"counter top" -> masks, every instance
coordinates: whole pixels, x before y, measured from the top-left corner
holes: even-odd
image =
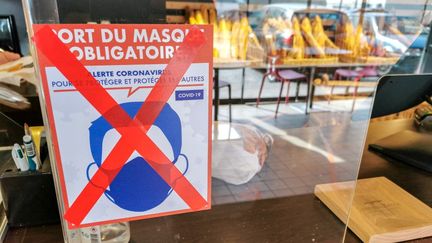
[[[345,226],[331,211],[312,194],[304,195],[214,206],[211,210],[131,222],[131,242],[272,242],[339,242],[343,237]],[[360,168],[360,178],[379,176],[385,176],[427,204],[432,206],[432,192],[430,186],[432,175],[399,162],[390,162],[365,149],[362,164]],[[62,234],[60,225],[52,225],[48,226],[16,229],[11,229],[4,242],[62,242]],[[367,143],[405,129],[413,129],[412,120],[398,120],[372,123],[369,129]],[[345,242],[361,242],[352,232],[348,231]],[[430,242],[429,238],[415,242]]]

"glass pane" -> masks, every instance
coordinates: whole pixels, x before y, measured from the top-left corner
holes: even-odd
[[[387,74],[415,74],[427,70],[425,48],[429,34],[430,8],[427,3],[400,3],[396,1],[313,0],[291,1],[244,0],[240,1],[111,1],[85,0],[74,1],[58,0],[35,1],[27,0],[28,24],[37,23],[128,24],[166,23],[175,26],[210,24],[213,29],[213,61],[214,83],[213,100],[211,204],[211,210],[130,222],[131,241],[162,241],[166,242],[187,241],[252,241],[335,242],[343,240],[359,168],[361,178],[379,174],[372,164],[365,168],[359,163],[363,155],[369,153],[364,147],[369,143],[372,123],[368,124],[378,79]],[[322,188],[330,188],[341,184],[345,193],[338,199],[343,212],[335,215],[327,206]],[[56,238],[61,239],[60,225],[49,226]],[[347,241],[359,241],[353,232],[347,231]],[[189,120],[201,116],[198,111],[191,108]],[[382,161],[383,168],[389,166]]]

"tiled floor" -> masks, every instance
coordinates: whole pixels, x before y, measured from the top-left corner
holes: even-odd
[[[303,115],[304,103],[293,103],[281,106],[279,118],[274,119],[274,104],[263,105],[257,108],[253,105],[239,105],[233,106],[233,123],[251,125],[266,133],[272,135],[274,142],[269,155],[260,172],[255,175],[249,182],[241,185],[233,185],[218,179],[213,178],[212,193],[213,204],[221,204],[278,197],[283,197],[313,193],[315,184],[352,180],[356,178],[357,171],[367,123],[367,116],[370,105],[370,100],[362,100],[353,114],[349,112],[351,105],[351,101],[334,101],[329,105],[325,102],[318,102],[316,107],[310,115]],[[227,107],[222,105],[219,125],[227,118]],[[224,153],[215,147],[213,153]],[[234,157],[239,156],[235,153],[229,154]]]

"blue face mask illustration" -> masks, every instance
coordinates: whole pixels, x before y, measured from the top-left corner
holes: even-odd
[[[106,197],[119,207],[126,210],[140,212],[154,208],[163,202],[171,193],[172,189],[151,167],[143,157],[136,157],[126,163],[105,192]],[[177,162],[180,157],[184,157],[186,164],[186,168],[183,173],[183,175],[187,172],[188,166],[188,161],[186,156],[181,153],[182,140],[181,123],[180,119],[176,112],[171,108],[169,104],[165,104],[161,112],[155,121],[153,125],[159,128],[165,136],[171,146],[174,157],[173,164]],[[113,127],[101,116],[93,122],[89,129],[90,148],[94,162],[90,164],[87,169],[87,177],[90,179],[89,171],[92,165],[96,165],[100,168],[102,161],[102,150],[104,137]],[[119,104],[128,114],[132,119],[142,106],[142,101]]]

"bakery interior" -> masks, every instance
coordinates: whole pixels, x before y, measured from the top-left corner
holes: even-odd
[[[415,198],[428,210],[432,205],[432,194],[428,188],[432,180],[431,152],[420,159],[420,165],[400,157],[385,155],[373,149],[377,142],[401,131],[420,132],[429,143],[432,124],[432,77],[428,75],[432,70],[432,38],[430,34],[432,5],[428,0],[403,1],[399,0],[294,0],[290,1],[254,0],[172,0],[122,0],[44,0],[39,4],[52,6],[58,16],[58,23],[119,24],[208,24],[213,26],[213,104],[211,210],[142,220],[126,223],[128,242],[368,242],[355,223],[359,216],[351,208],[357,198],[368,197],[354,187],[357,180],[384,177]],[[30,216],[13,203],[25,189],[39,193],[37,184],[25,185],[14,179],[10,168],[14,166],[11,150],[15,142],[22,140],[25,123],[32,127],[44,126],[39,97],[40,81],[35,72],[26,26],[24,2],[37,9],[38,1],[0,0],[0,138],[1,238],[5,242],[64,242],[51,170],[42,171],[34,180],[48,186],[45,197],[31,196],[48,208]],[[340,209],[333,209],[322,195],[318,185],[329,185],[335,183],[346,186],[344,194],[337,199]],[[431,242],[432,214],[428,211],[420,221],[430,234],[415,233],[404,238],[397,234],[393,241]],[[398,220],[384,213],[382,220]],[[419,97],[408,105],[402,102],[413,99]],[[405,144],[411,146],[413,140],[406,139]],[[47,151],[40,150],[48,162]],[[390,84],[401,84],[392,90]],[[373,194],[373,185],[367,192]]]

